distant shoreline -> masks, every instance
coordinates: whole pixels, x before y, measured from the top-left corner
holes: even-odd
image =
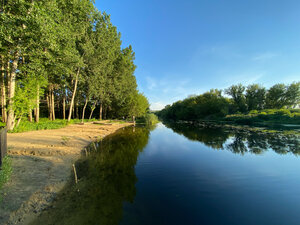
[[[180,120],[176,121],[168,120],[162,120],[162,122],[169,123],[176,123],[193,125],[202,128],[200,127],[207,128],[221,128],[245,130],[256,131],[256,132],[260,131],[266,133],[281,133],[283,132],[289,134],[293,134],[300,135],[300,124],[284,124],[268,122],[254,123],[249,125],[247,124],[239,124],[232,121],[217,120],[213,120],[191,121],[186,121]]]

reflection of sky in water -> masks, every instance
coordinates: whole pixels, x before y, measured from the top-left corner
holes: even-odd
[[[300,170],[300,164],[297,155],[291,153],[285,154],[278,154],[269,147],[258,154],[249,151],[249,141],[260,146],[264,136],[252,136],[247,133],[241,133],[240,139],[230,132],[224,135],[221,131],[216,132],[217,138],[213,136],[213,132],[205,129],[197,134],[196,129],[190,130],[184,128],[178,135],[179,128],[175,132],[159,124],[157,129],[152,132],[147,146],[140,155],[136,167],[136,175],[138,179],[137,188],[137,193],[134,204],[125,204],[125,216],[121,224],[220,224],[237,225],[267,224],[278,225],[285,224],[290,225],[299,224],[300,218],[298,211],[300,207],[300,197],[299,193],[300,185],[300,178],[298,174]],[[239,146],[245,147],[247,152],[240,152]],[[201,137],[204,142],[189,139]],[[223,148],[215,148],[211,146],[222,144]],[[134,216],[136,223],[128,223]],[[234,142],[238,149],[231,149]],[[273,142],[272,137],[269,142]]]

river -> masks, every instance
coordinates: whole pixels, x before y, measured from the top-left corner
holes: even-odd
[[[92,144],[85,155],[76,164],[79,182],[76,186],[73,181],[59,194],[54,204],[32,224],[58,224],[87,225],[91,224],[108,225],[158,225],[162,224],[181,225],[300,225],[300,158],[300,143],[299,136],[219,128],[199,128],[189,125],[172,124],[166,125],[160,124],[153,128],[133,127],[125,128],[97,143]]]

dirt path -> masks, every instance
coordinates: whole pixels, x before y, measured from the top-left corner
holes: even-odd
[[[72,165],[80,156],[83,149],[92,142],[100,139],[112,133],[121,128],[132,124],[126,123],[122,124],[116,123],[109,125],[102,125],[89,123],[84,125],[70,125],[64,128],[55,130],[44,130],[13,134],[8,134],[8,153],[12,158],[13,173],[11,179],[4,188],[4,195],[3,200],[0,204],[0,224],[27,224],[41,212],[47,208],[58,193],[70,178]]]

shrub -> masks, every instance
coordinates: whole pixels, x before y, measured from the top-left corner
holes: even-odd
[[[153,125],[159,122],[158,118],[155,114],[151,113],[149,113],[145,115],[140,121],[141,123],[145,123],[147,125]]]

